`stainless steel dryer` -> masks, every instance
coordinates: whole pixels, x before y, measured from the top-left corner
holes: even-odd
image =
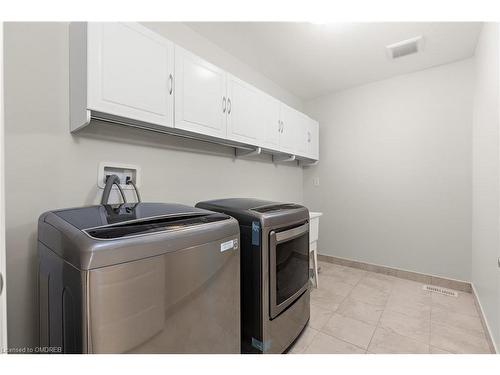
[[[53,211],[41,214],[38,229],[40,327],[40,347],[66,353],[239,353],[240,349],[239,228],[236,220],[227,215],[176,204],[140,203],[116,206],[102,205]]]
[[[254,199],[238,198],[200,202],[196,206],[210,210],[225,213],[237,219],[240,225],[241,247],[241,297],[242,353],[281,353],[286,351],[306,326],[310,315],[309,276],[309,214],[307,208],[296,204],[272,202]]]

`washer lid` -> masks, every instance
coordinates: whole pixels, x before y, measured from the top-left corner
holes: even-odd
[[[146,234],[150,234],[164,231],[181,229],[192,226],[216,222],[229,219],[227,215],[219,213],[214,213],[206,212],[204,213],[175,214],[148,219],[142,219],[104,226],[83,230],[90,236],[97,239],[114,239]]]
[[[299,209],[303,207],[301,206],[296,204],[290,203],[279,203],[275,204],[271,204],[259,207],[253,208],[250,210],[255,211],[261,213],[267,213],[281,211],[289,210],[294,209]]]
[[[136,204],[106,205],[100,205],[74,208],[52,211],[53,213],[80,230],[93,229],[114,224],[137,221],[142,221],[146,219],[151,219],[175,215],[199,215],[209,213],[205,210],[179,204],[157,203],[138,203]]]

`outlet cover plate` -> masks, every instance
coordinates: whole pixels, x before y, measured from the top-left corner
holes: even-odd
[[[115,174],[119,176],[121,181],[120,186],[125,190],[133,190],[133,185],[125,185],[125,180],[127,176],[131,177],[135,183],[138,188],[141,186],[141,177],[140,168],[138,165],[128,164],[113,162],[101,162],[98,169],[97,184],[98,188],[104,189],[106,178],[105,176],[112,174]],[[115,185],[112,189],[118,189]]]

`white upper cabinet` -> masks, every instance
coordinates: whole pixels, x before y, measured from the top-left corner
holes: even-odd
[[[214,141],[235,146],[261,147],[267,152],[293,155],[307,163],[306,159],[319,160],[319,124],[307,116],[190,52],[178,46],[139,23],[123,23],[75,22],[70,24],[69,42],[70,82],[70,131],[77,131],[90,123],[93,118],[163,132]],[[294,160],[285,156],[276,160]]]
[[[226,91],[226,73],[220,68],[175,45],[175,128],[195,132],[199,134],[222,138],[226,138],[226,114],[230,107],[228,103]]]
[[[169,127],[173,126],[173,77],[174,51],[173,44],[150,30],[136,23],[87,23],[87,80],[87,106],[90,110],[121,117]]]

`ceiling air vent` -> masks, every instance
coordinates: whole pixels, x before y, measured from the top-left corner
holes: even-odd
[[[405,40],[386,46],[386,50],[389,58],[392,59],[396,59],[405,56],[417,53],[417,52],[421,51],[423,43],[423,36],[418,36],[413,38]]]

